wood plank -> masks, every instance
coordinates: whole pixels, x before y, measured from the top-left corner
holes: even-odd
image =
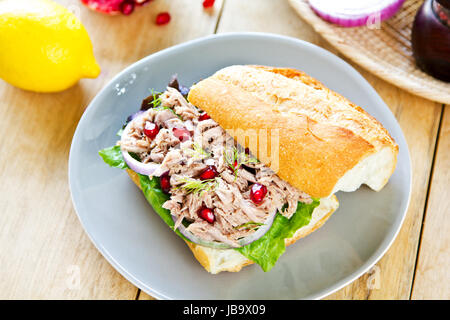
[[[302,21],[285,0],[281,1],[265,0],[248,0],[244,1],[236,0],[226,0],[223,11],[217,31],[218,33],[223,32],[266,32],[280,34],[295,37],[314,43],[326,43],[306,22]]]
[[[87,104],[107,81],[126,66],[147,55],[175,44],[212,33],[215,28],[222,1],[216,1],[216,10],[204,11],[200,0],[161,0],[152,2],[136,11],[130,16],[107,16],[88,10],[77,0],[61,0],[62,5],[69,6],[79,16],[86,27],[94,44],[95,55],[102,69],[101,75],[95,80],[83,80],[73,87],[61,93],[49,94],[40,94],[19,90],[0,80],[0,181],[0,242],[2,246],[0,277],[0,299],[85,299],[135,299],[138,290],[116,272],[98,252],[87,237],[75,214],[70,197],[67,178],[67,161],[72,137],[78,122]],[[156,26],[154,22],[157,12],[170,11],[173,20],[167,26]]]
[[[444,109],[432,176],[431,185],[428,198],[416,271],[415,279],[411,299],[450,299],[450,215],[450,193],[449,189],[450,179],[450,107],[448,104]]]
[[[155,298],[141,290],[140,290],[138,298],[140,300],[155,300]]]
[[[413,188],[410,206],[403,226],[394,244],[378,264],[378,269],[379,288],[367,285],[368,281],[372,279],[370,274],[366,274],[356,281],[336,293],[329,296],[330,299],[408,299],[410,294],[419,236],[425,201],[426,189],[429,177],[441,108],[439,104],[412,95],[385,82],[360,68],[356,67],[372,85],[395,114],[403,130],[409,145],[413,168]],[[285,1],[258,0],[242,2],[238,0],[226,0],[221,20],[217,32],[249,31],[274,32],[295,37],[312,42],[336,53],[334,49],[297,16]]]

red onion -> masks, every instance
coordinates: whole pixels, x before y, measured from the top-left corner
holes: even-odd
[[[122,150],[122,153],[125,161],[130,168],[132,170],[136,172],[137,173],[149,176],[153,176],[155,171],[160,167],[160,165],[153,163],[144,163],[140,162],[135,159],[126,151]]]
[[[137,111],[136,113],[134,113],[127,117],[127,123],[133,120],[144,112],[143,110],[141,110]]]
[[[332,23],[345,27],[353,27],[371,24],[375,22],[380,22],[393,16],[401,7],[404,1],[405,0],[310,0],[309,3],[312,9],[323,19]]]
[[[133,158],[127,151],[121,150],[122,152],[123,157],[129,168],[137,173],[145,175],[150,176],[154,175],[154,173],[160,166],[159,164],[151,163],[143,163]],[[141,113],[136,113],[132,121],[129,122],[123,131],[122,136],[123,137],[125,137],[130,129],[131,128],[131,124],[138,118],[142,116],[144,112],[139,112]]]
[[[236,248],[228,244],[222,242],[204,240],[195,235],[187,230],[183,224],[180,224],[178,228],[181,234],[182,234],[188,239],[192,242],[198,244],[202,246],[214,248],[219,249],[227,249]],[[259,226],[258,230],[253,233],[247,237],[242,239],[238,240],[239,246],[237,247],[242,247],[247,245],[257,240],[263,236],[271,227],[273,223],[275,217],[278,211],[271,214],[263,225]],[[172,220],[176,223],[177,218],[172,215]]]

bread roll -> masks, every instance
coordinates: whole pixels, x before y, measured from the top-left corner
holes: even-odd
[[[212,76],[199,82],[191,88],[188,98],[192,104],[205,111],[217,122],[233,136],[236,129],[251,130],[267,129],[271,130],[278,129],[279,140],[278,167],[276,171],[281,178],[313,197],[320,198],[328,197],[338,191],[354,191],[362,184],[366,184],[378,192],[387,182],[394,170],[397,162],[398,146],[394,140],[378,121],[347,99],[327,88],[317,80],[295,69],[236,65],[219,70]],[[258,152],[256,145],[247,145],[256,156]],[[260,158],[267,165],[273,167],[270,163]]]
[[[191,88],[188,99],[193,105],[203,110],[233,137],[238,129],[259,132],[263,130],[274,132],[278,135],[278,143],[274,145],[266,139],[268,151],[277,153],[278,159],[276,169],[273,159],[261,156],[261,147],[265,142],[258,135],[256,145],[244,140],[241,144],[249,147],[251,152],[265,164],[271,167],[283,179],[298,189],[315,198],[320,198],[320,204],[313,212],[310,223],[296,231],[293,237],[286,240],[286,245],[290,245],[322,226],[339,205],[337,199],[333,194],[338,191],[354,191],[362,184],[366,184],[373,189],[378,191],[385,185],[395,169],[398,151],[398,147],[394,140],[378,121],[347,99],[327,88],[317,80],[300,71],[287,68],[276,68],[261,66],[241,66],[237,65],[220,70],[210,77],[199,82]],[[206,270],[214,274],[224,271],[236,272],[253,262],[234,249],[217,249],[206,247],[190,242],[186,242],[196,258]],[[131,170],[127,170],[131,178],[140,189],[139,176]]]

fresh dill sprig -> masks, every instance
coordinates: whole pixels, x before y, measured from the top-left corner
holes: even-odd
[[[155,108],[153,108],[154,110],[159,111],[168,110],[172,112],[175,116],[181,120],[182,120],[182,117],[180,115],[176,114],[176,113],[172,108],[165,106],[161,106],[161,105]]]
[[[151,94],[153,98],[152,101],[151,101],[148,103],[153,105],[153,108],[156,108],[160,106],[162,102],[161,97],[161,92],[154,91],[154,89],[151,89]]]
[[[229,149],[224,151],[224,159],[228,166],[233,170],[235,176],[235,180],[237,178],[238,170],[242,165],[252,164],[257,163],[259,163],[259,160],[253,157],[250,157],[250,155],[244,152],[240,151],[235,147],[234,146],[231,150]]]
[[[191,146],[191,148],[187,147],[182,149],[184,150],[183,151],[194,159],[204,159],[209,158],[213,155],[212,154],[203,149],[197,142],[194,142]]]
[[[218,184],[218,181],[215,179],[200,180],[191,178],[183,178],[179,180],[184,183],[183,184],[175,188],[178,189],[183,189],[188,193],[199,193],[200,195],[206,192],[214,190]]]
[[[235,227],[235,229],[254,229],[259,227],[260,226],[264,225],[264,223],[259,223],[251,221],[246,223],[245,223],[241,225]]]
[[[206,151],[196,142],[195,141],[192,145],[192,149],[187,149],[190,150],[191,150],[191,156],[196,159],[199,158],[209,158],[213,155],[212,154]]]

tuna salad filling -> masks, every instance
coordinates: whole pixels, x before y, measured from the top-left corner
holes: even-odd
[[[242,241],[253,237],[266,226],[270,227],[270,222],[277,212],[289,219],[297,210],[298,202],[311,203],[311,198],[278,177],[271,169],[260,162],[245,149],[235,143],[234,139],[212,119],[205,113],[189,103],[177,89],[169,87],[164,93],[149,97],[152,107],[133,116],[125,128],[118,143],[123,153],[141,166],[146,168],[146,175],[160,177],[161,189],[171,197],[161,206],[169,210],[175,222],[175,229],[181,229],[206,242],[213,242],[225,244],[231,247],[240,247],[247,243]]]

